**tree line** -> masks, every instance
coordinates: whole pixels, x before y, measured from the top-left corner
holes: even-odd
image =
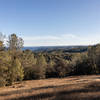
[[[6,42],[6,44],[7,46],[4,45],[4,40],[5,36],[4,35],[0,33],[0,86],[4,86],[11,85],[15,82],[18,81],[26,80],[39,79],[51,78],[55,77],[59,78],[66,77],[72,75],[83,75],[96,74],[100,74],[100,44],[99,44],[92,46],[88,46],[88,50],[84,52],[75,52],[71,53],[60,51],[45,52],[34,52],[30,50],[22,50],[24,43],[23,39],[19,37],[15,34],[11,34]]]

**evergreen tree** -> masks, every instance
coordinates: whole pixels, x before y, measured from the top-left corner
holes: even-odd
[[[11,34],[9,37],[8,44],[9,50],[14,51],[20,50],[23,46],[24,42],[22,38],[19,37],[15,34]]]
[[[90,64],[93,70],[94,75],[95,74],[98,74],[99,72],[97,64],[97,58],[96,60],[97,57],[96,48],[97,50],[96,46],[90,46],[92,47],[88,47],[88,55]]]
[[[43,55],[41,54],[39,54],[37,58],[37,63],[36,64],[39,71],[39,74],[40,78],[45,78],[46,76],[46,72],[47,64],[45,59]]]
[[[9,54],[11,57],[11,65],[9,69],[9,75],[10,79],[9,80],[9,84],[11,84],[16,81],[18,80],[22,80],[24,75],[23,68],[21,65],[21,63],[18,58],[20,58],[18,56],[20,52],[22,47],[23,47],[23,40],[20,38],[15,34],[11,34],[9,37],[8,43],[9,49]]]

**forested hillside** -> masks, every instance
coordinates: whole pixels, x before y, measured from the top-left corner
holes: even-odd
[[[31,50],[35,52],[51,52],[56,51],[69,52],[71,53],[76,52],[83,52],[87,51],[88,47],[89,46],[38,46],[36,47],[37,46],[33,47],[28,46],[30,47],[25,46],[22,50],[27,50],[27,49]]]
[[[4,46],[4,39],[5,37],[2,33],[0,36],[0,86],[3,86],[12,85],[13,82],[25,80],[41,79],[57,77],[59,78],[66,77],[72,75],[82,75],[95,74],[99,74],[100,72],[100,46],[99,44],[92,46],[85,47],[71,48],[67,50],[62,49],[42,51],[41,50],[37,52],[36,51],[26,50],[22,50],[24,42],[22,38],[19,37],[15,34],[11,34],[6,42],[5,42],[6,44]]]

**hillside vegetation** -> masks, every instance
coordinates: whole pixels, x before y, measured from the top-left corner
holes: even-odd
[[[19,82],[25,80],[41,79],[52,78],[61,78],[70,76],[75,75],[84,75],[99,74],[100,72],[100,45],[88,46],[88,48],[83,46],[83,47],[74,48],[70,48],[68,52],[68,49],[67,51],[63,49],[42,51],[34,52],[30,50],[22,50],[24,42],[22,38],[19,37],[15,34],[11,34],[8,38],[8,39],[5,45],[4,45],[4,40],[5,36],[2,34],[0,34],[0,86],[6,86],[11,85],[15,82]],[[7,47],[5,46],[6,45],[7,45]]]

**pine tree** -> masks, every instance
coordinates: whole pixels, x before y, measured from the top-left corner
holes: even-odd
[[[37,58],[37,64],[36,64],[38,68],[39,72],[40,79],[41,78],[45,78],[46,76],[46,68],[47,64],[45,59],[43,55],[41,54],[39,54]]]

